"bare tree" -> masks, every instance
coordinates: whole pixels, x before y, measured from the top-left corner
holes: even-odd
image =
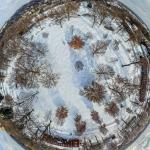
[[[65,12],[67,13],[67,17],[69,21],[70,19],[70,15],[76,12],[79,7],[79,3],[77,2],[69,2],[65,4]]]
[[[50,131],[52,121],[50,119],[48,123],[44,125],[44,130],[42,130],[42,132],[40,136],[40,139],[42,139],[44,135],[45,134]]]
[[[130,110],[132,109],[128,107],[127,109],[126,107],[126,112],[128,112],[130,114],[134,111]]]
[[[10,79],[10,84],[15,84],[17,88],[19,84],[20,87],[31,88],[39,87],[38,86],[38,78],[40,74],[40,71],[42,66],[37,66],[37,63],[36,65],[35,60],[29,60],[31,61],[27,63],[29,64],[25,64],[25,62],[19,61],[16,63],[15,69],[14,67],[12,75]]]
[[[91,113],[91,116],[94,121],[99,124],[101,124],[101,122],[98,112],[93,110]]]
[[[115,74],[115,71],[114,70],[111,66],[102,64],[98,66],[95,70],[96,75],[98,79],[108,79],[112,78]]]
[[[22,129],[26,128],[27,124],[31,119],[32,118],[31,115],[32,114],[34,110],[33,111],[32,105],[30,105],[22,104],[22,105],[15,107],[15,112],[14,110],[15,114],[15,119],[14,117],[16,125],[21,129]]]
[[[111,90],[115,100],[118,102],[121,102],[125,100],[127,96],[127,94],[124,88],[122,87],[124,86],[120,86],[117,84],[113,84],[113,83],[107,87]]]
[[[92,54],[95,55],[104,55],[105,54],[107,49],[108,43],[104,41],[97,41],[96,43],[92,45]]]
[[[92,14],[91,14],[93,18],[93,20],[92,29],[94,27],[95,23],[98,23],[98,21],[100,18],[100,13],[97,7],[97,5],[93,5],[92,10]]]
[[[5,77],[4,73],[0,72],[0,83],[3,82],[6,76]]]
[[[61,7],[56,10],[54,10],[52,11],[54,18],[54,20],[55,22],[60,24],[60,25],[62,29],[62,23],[65,18],[65,15],[66,13],[64,8]]]
[[[44,87],[49,88],[56,86],[57,83],[59,78],[58,74],[52,72],[51,68],[49,71],[43,73],[40,78],[40,81]]]
[[[28,122],[26,126],[26,129],[30,135],[33,140],[34,141],[38,142],[37,141],[39,142],[41,140],[41,136],[43,132],[43,130],[44,130],[46,125],[44,123],[44,125],[37,121],[37,118],[36,120],[35,116],[32,115],[30,120]]]
[[[0,64],[0,68],[5,70],[6,69],[9,67],[9,62],[11,61],[10,56],[6,54],[1,50],[0,53],[0,57],[1,59]],[[1,80],[3,76],[2,75],[1,73]]]
[[[100,1],[95,1],[96,6],[99,12],[100,12],[99,19],[99,24],[101,25],[106,18],[110,15],[109,9],[104,5],[99,2]]]
[[[5,49],[5,53],[7,53],[7,56],[10,58],[14,57],[22,51],[22,49],[20,45],[21,39],[19,38],[15,38],[10,40],[6,43],[8,44],[4,46],[6,47],[3,49]]]
[[[132,28],[132,31],[127,33],[129,33],[129,39],[126,41],[131,41],[135,44],[138,44],[142,41],[143,37],[142,32],[139,30],[138,29],[134,30],[134,27],[131,26],[129,27],[128,28]],[[127,24],[125,27],[126,29],[127,27]]]
[[[45,87],[49,88],[56,85],[58,79],[58,75],[52,72],[52,70],[50,66],[47,62],[42,62],[44,61],[39,62],[39,58],[43,57],[45,54],[44,50],[46,49],[42,50],[43,46],[40,44],[36,45],[32,43],[33,44],[27,45],[27,47],[24,51],[26,52],[21,52],[21,56],[18,58],[16,63],[15,64],[15,68],[13,68],[13,72],[11,77],[10,80],[10,85],[18,87],[18,86],[28,88],[35,88],[39,86],[39,82],[41,82]]]
[[[68,109],[66,107],[62,106],[60,107],[58,107],[56,111],[56,114],[57,122],[59,125],[63,125],[65,119],[68,115]]]
[[[80,91],[80,94],[86,97],[91,101],[95,103],[99,103],[104,99],[105,95],[105,91],[103,85],[101,85],[94,81],[92,81],[92,84],[88,86],[84,87],[84,89]]]
[[[40,92],[36,91],[32,91],[28,92],[20,92],[19,96],[17,98],[17,102],[14,103],[19,107],[23,107],[21,106],[26,107],[30,106],[31,108],[33,101],[37,98],[37,94]]]
[[[81,115],[76,115],[76,117],[74,119],[77,132],[77,134],[81,135],[85,132],[86,128],[86,122],[81,120]]]
[[[108,88],[111,90],[114,97],[117,102],[121,102],[123,101],[129,96],[134,93],[137,93],[138,95],[139,87],[141,86],[133,81],[131,81],[126,78],[122,77],[119,75],[118,75],[114,78],[113,79],[113,80],[111,84],[109,84]]]
[[[135,64],[139,64],[141,62],[139,61],[133,61],[135,62],[130,62],[132,63],[122,65],[122,67],[131,66],[129,65]]]
[[[105,111],[111,115],[111,116],[116,117],[114,116],[118,115],[119,111],[119,108],[118,108],[116,103],[112,101],[113,102],[108,103],[105,109]]]
[[[8,105],[12,106],[14,101],[12,96],[10,94],[6,94],[4,97],[4,102],[7,106]]]

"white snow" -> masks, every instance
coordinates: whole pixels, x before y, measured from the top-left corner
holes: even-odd
[[[35,116],[37,116],[37,120],[42,123],[45,122],[45,116],[50,109],[52,112],[52,116],[53,120],[52,125],[57,132],[61,131],[61,134],[74,134],[75,130],[74,119],[76,114],[81,114],[83,119],[87,122],[87,127],[86,131],[83,136],[92,132],[95,134],[98,130],[98,126],[91,118],[90,114],[93,109],[99,112],[100,116],[103,121],[107,126],[109,130],[108,134],[116,133],[116,127],[115,119],[106,113],[105,110],[104,104],[109,101],[113,100],[110,94],[111,93],[109,90],[104,101],[101,105],[91,102],[86,98],[79,94],[81,89],[85,86],[89,85],[95,78],[94,71],[97,66],[103,64],[109,65],[115,70],[115,74],[118,75],[118,74],[129,79],[134,77],[134,75],[138,75],[140,72],[135,73],[135,69],[133,65],[127,68],[120,67],[124,64],[130,63],[130,59],[133,60],[133,54],[126,51],[127,49],[131,49],[131,46],[129,42],[125,42],[123,39],[127,37],[126,33],[121,36],[114,32],[109,31],[102,26],[95,25],[92,29],[92,21],[90,17],[73,17],[69,20],[63,20],[63,28],[58,24],[56,25],[50,18],[40,22],[40,27],[37,26],[32,28],[30,33],[26,35],[26,38],[33,42],[37,43],[41,42],[48,47],[48,52],[46,55],[46,60],[52,66],[52,70],[59,75],[59,79],[57,85],[51,89],[47,89],[40,86],[39,91],[38,99],[33,103],[34,111]],[[101,40],[109,43],[106,53],[102,56],[92,56],[91,48],[93,44],[99,40]],[[64,124],[61,126],[57,124],[55,116],[56,110],[59,106],[66,106],[69,112],[68,116],[65,120]],[[79,35],[85,44],[82,49],[74,49],[70,47],[68,43],[70,42],[75,35]],[[84,64],[83,70],[78,72],[75,68],[76,61],[80,61]],[[129,114],[125,112],[125,109],[120,110],[120,114],[123,118],[127,118]],[[119,50],[113,50],[114,42],[116,39],[119,43]],[[78,14],[83,13],[88,13],[87,9],[82,5]],[[49,34],[47,38],[43,38],[42,35],[44,32]],[[117,61],[113,63],[110,60],[113,58],[117,58]],[[92,38],[86,38],[88,33],[92,34]],[[99,82],[105,86],[105,81],[101,80]],[[117,26],[115,22],[112,22],[115,28]],[[139,51],[141,47],[136,47],[136,50]],[[126,105],[129,106],[130,104],[129,99]],[[108,36],[104,38],[107,33]]]
[[[150,28],[150,19],[149,21],[150,7],[149,9],[150,5],[150,1],[148,0],[118,0],[120,1],[129,7],[134,12],[146,23],[149,28]]]
[[[13,0],[0,0],[0,26],[3,26],[4,24],[9,18],[19,7],[28,2],[30,1],[28,0],[19,0],[21,1]],[[143,19],[147,24],[150,28],[150,22],[149,17],[150,11],[149,6],[150,8],[150,1],[148,0],[120,0],[127,5]],[[0,131],[0,149],[5,150],[21,150],[22,148],[16,145],[14,141],[12,143],[12,139],[8,136],[6,132],[2,131]],[[141,136],[139,141],[141,141],[142,138],[144,142],[139,143],[138,140],[132,145],[129,148],[129,150],[137,150],[141,148],[141,146],[143,150],[148,150],[150,146],[149,142],[145,142],[148,141],[150,141],[149,137],[149,130],[147,130],[143,133],[144,135],[145,136]],[[67,84],[71,84],[70,80],[71,80],[70,74],[71,73],[67,74],[67,66],[69,68],[71,65],[69,61],[68,63],[68,58],[60,58],[59,54],[56,59],[57,59],[58,64],[57,65],[60,63],[59,67],[60,67],[60,65],[64,66],[65,63],[66,69],[64,72],[63,76],[67,75],[69,78],[65,79],[65,82],[68,81],[66,85],[66,89],[64,90],[72,91],[76,92],[75,86],[73,90],[69,88],[74,86],[70,85]],[[41,89],[45,91],[42,92],[44,95],[41,97],[45,97],[49,96],[49,92],[45,89]],[[75,98],[71,95],[65,95],[65,99],[69,99],[69,98],[73,99]],[[54,105],[53,103],[49,104],[50,99],[45,101],[45,103],[50,105],[52,105],[49,107],[53,107]],[[45,105],[42,101],[40,106],[44,108]],[[61,105],[63,104],[63,100],[58,104],[56,105]],[[66,53],[65,57],[69,57],[69,55],[70,54]],[[61,97],[64,96],[63,93],[68,93],[64,91],[61,95]],[[58,66],[55,66],[57,72],[57,69],[59,70],[60,68],[57,68]],[[63,86],[63,80],[58,84],[62,84]],[[84,109],[83,103],[79,104],[83,106]],[[58,45],[61,46],[66,47],[62,44],[63,45]],[[124,57],[126,55],[123,55],[123,59]],[[60,97],[55,97],[56,99]],[[68,104],[69,106],[69,102],[68,100]],[[79,102],[74,101],[77,103]],[[73,110],[76,111],[77,109]],[[64,52],[63,50],[62,54]],[[60,62],[58,62],[59,59]],[[47,101],[49,102],[47,103],[46,101]],[[61,90],[62,91],[65,89]],[[47,96],[46,94],[47,92]]]
[[[0,150],[23,150],[23,148],[17,144],[15,140],[13,140],[13,138],[9,135],[8,134],[4,129],[0,128]]]

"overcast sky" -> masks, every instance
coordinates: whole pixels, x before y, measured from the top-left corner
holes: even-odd
[[[146,23],[150,30],[150,0],[119,0],[125,4],[130,8],[139,16],[140,16],[142,20]]]

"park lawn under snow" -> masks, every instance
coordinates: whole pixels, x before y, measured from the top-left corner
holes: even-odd
[[[2,26],[5,22],[19,7],[25,3],[26,3],[30,0],[23,0],[19,1],[15,0],[0,0],[1,5],[0,6],[0,13],[1,11],[0,20],[0,26]],[[150,21],[148,19],[149,9],[149,0],[143,0],[142,3],[144,9],[146,8],[147,11],[143,11],[143,9],[141,9],[141,1],[139,0],[121,0],[122,2],[126,4],[137,13],[138,13],[141,18],[145,17],[144,18],[144,19],[149,26],[150,28]],[[146,150],[144,149],[149,149],[149,145],[150,145],[148,142],[149,141],[149,137],[148,135],[146,140],[142,135],[139,139],[147,141],[147,143],[146,145],[143,141],[144,144],[137,142],[136,142],[133,144],[134,148],[133,147],[127,148],[130,150],[137,149],[141,150],[140,149]],[[2,132],[0,133],[1,137],[0,144],[1,150],[3,146],[3,149],[9,148],[7,147],[10,146],[10,142],[11,140],[10,138],[7,142]],[[16,150],[16,148],[12,147],[13,150],[15,149]],[[148,133],[149,129],[148,131],[144,131],[147,133]],[[10,9],[12,10],[10,13]],[[143,133],[144,135],[146,134],[144,133]],[[22,148],[18,149],[20,150]],[[20,3],[19,5],[17,4]],[[8,145],[3,145],[6,144]],[[9,9],[9,13],[8,11]],[[14,93],[15,95],[15,92]]]
[[[57,84],[55,87],[48,89],[40,86],[38,90],[39,91],[38,98],[34,101],[33,105],[34,109],[34,114],[40,123],[46,122],[45,116],[50,110],[52,114],[52,128],[56,129],[57,132],[63,133],[68,135],[73,134],[75,130],[74,119],[76,114],[82,114],[82,120],[86,121],[87,125],[86,134],[93,131],[97,132],[98,126],[91,118],[90,114],[93,109],[99,112],[100,117],[107,126],[108,131],[109,129],[108,135],[112,132],[117,131],[117,125],[114,121],[116,120],[104,111],[104,104],[112,99],[108,88],[105,100],[101,104],[93,103],[86,98],[80,95],[80,91],[84,86],[89,85],[92,81],[96,79],[94,73],[94,69],[100,64],[106,64],[111,66],[115,70],[115,74],[118,74],[129,79],[133,79],[135,70],[134,66],[126,67],[122,68],[121,65],[130,63],[134,57],[131,51],[129,54],[126,49],[131,49],[131,44],[128,42],[124,42],[128,36],[125,34],[119,35],[119,34],[108,30],[103,27],[103,25],[100,26],[96,25],[92,28],[92,22],[91,18],[87,17],[73,17],[68,20],[63,21],[63,27],[61,28],[59,24],[54,23],[51,19],[47,19],[41,22],[40,23],[40,27],[33,27],[30,33],[25,36],[32,41],[46,45],[48,51],[46,55],[46,59],[51,65],[53,71],[59,75],[59,79]],[[92,56],[91,51],[91,45],[97,41],[102,40],[109,43],[106,53],[102,56]],[[56,109],[60,106],[65,106],[68,108],[69,112],[68,116],[62,126],[57,125],[55,115]],[[85,43],[84,47],[80,49],[76,49],[70,48],[69,43],[74,35],[77,35],[81,37]],[[75,68],[75,61],[81,61],[84,65],[83,70],[78,72]],[[120,109],[119,117],[128,118],[129,114],[124,109]],[[118,51],[113,50],[113,43],[115,39],[120,42]],[[83,9],[82,5],[78,13],[79,14],[83,14],[89,10],[87,9]],[[123,105],[130,107],[130,100],[127,99]],[[49,34],[47,38],[43,38],[42,33],[47,33]],[[106,86],[106,81],[101,79],[100,83]],[[92,38],[88,38],[88,33],[92,34]],[[118,24],[113,23],[114,28],[116,28]],[[137,51],[140,51],[140,49],[137,45]],[[114,58],[117,60],[113,63]],[[132,97],[134,98],[134,94]]]

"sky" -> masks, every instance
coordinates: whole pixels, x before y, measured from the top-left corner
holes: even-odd
[[[120,1],[127,5],[130,9],[131,9],[145,22],[149,28],[150,30],[150,0],[118,0]]]
[[[23,150],[23,148],[16,143],[7,133],[7,132],[2,129],[0,129],[0,150]]]
[[[150,0],[119,0],[125,4],[137,14],[146,24],[149,28],[150,30]],[[0,0],[0,28],[4,25],[9,18],[14,14],[16,10],[26,3],[27,3],[31,0]],[[150,150],[150,125],[145,131],[127,150]],[[18,145],[15,142],[5,131],[1,130],[0,131],[0,150],[22,150],[22,148]]]

